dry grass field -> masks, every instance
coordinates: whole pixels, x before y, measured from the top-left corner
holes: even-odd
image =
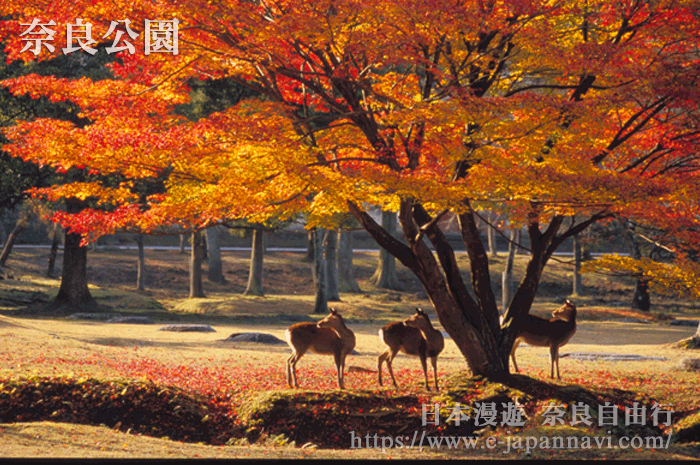
[[[227,341],[232,333],[263,332],[284,340],[284,330],[295,321],[322,317],[309,314],[314,303],[310,265],[301,261],[301,254],[275,251],[265,256],[265,297],[241,296],[247,279],[248,253],[224,252],[225,285],[205,283],[206,299],[187,299],[187,258],[176,251],[147,251],[147,292],[134,292],[135,252],[104,250],[89,253],[89,271],[93,295],[114,314],[148,316],[154,324],[118,324],[95,320],[54,318],[26,315],[24,310],[48,301],[57,290],[58,280],[42,277],[48,252],[18,248],[7,264],[15,279],[0,281],[0,381],[47,377],[77,379],[144,380],[200,393],[224,392],[232,402],[243,402],[255,393],[271,391],[286,392],[285,361],[290,352],[286,344],[273,345]],[[700,410],[700,395],[697,390],[698,374],[677,369],[682,358],[696,355],[670,345],[695,333],[695,327],[668,325],[668,319],[700,319],[700,306],[696,303],[653,296],[654,310],[651,315],[637,314],[626,309],[631,293],[630,283],[593,276],[584,276],[585,294],[574,298],[580,310],[577,334],[561,351],[562,380],[551,382],[556,387],[582,387],[609,392],[624,390],[636,393],[641,400],[656,399],[684,413]],[[209,445],[125,432],[113,427],[42,421],[0,423],[0,457],[170,458],[514,458],[524,451],[484,451],[483,443],[475,450],[457,449],[349,448],[349,440],[333,449],[293,446],[282,436],[267,434],[255,445]],[[341,302],[333,303],[357,335],[357,353],[348,357],[346,379],[348,391],[393,396],[393,387],[380,389],[376,382],[376,357],[383,349],[376,330],[387,322],[406,318],[417,305],[435,315],[416,280],[399,266],[404,291],[381,291],[368,282],[376,262],[376,253],[356,253],[355,268],[363,293],[341,295]],[[698,444],[672,444],[669,449],[627,448],[532,450],[531,458],[697,458]],[[547,272],[533,313],[544,315],[560,305],[569,293],[571,276],[568,265],[555,263]],[[297,365],[301,390],[336,391],[331,358],[308,353]],[[524,345],[516,352],[522,374],[550,383],[548,350]],[[400,355],[394,365],[401,393],[425,397],[418,360]],[[466,363],[450,339],[437,362],[442,386],[466,372]],[[629,354],[655,358],[641,361],[582,361],[567,355],[576,353]],[[175,332],[159,330],[168,323],[193,323],[210,325],[214,332]],[[551,435],[552,431],[534,428],[512,435]],[[503,258],[493,261],[494,274],[498,272]],[[521,256],[515,271],[525,265]]]

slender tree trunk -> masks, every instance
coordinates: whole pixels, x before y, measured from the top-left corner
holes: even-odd
[[[52,241],[49,255],[48,259],[48,263],[46,276],[52,278],[55,276],[55,264],[57,256],[60,240],[60,226],[58,223],[54,223],[52,228],[51,237]]]
[[[179,248],[180,253],[185,254],[187,235],[185,233],[179,235],[179,239],[180,249]]]
[[[487,224],[487,235],[489,251],[489,256],[494,258],[498,256],[497,248],[496,235],[496,231],[492,226]],[[497,214],[494,212],[490,212],[488,216],[489,222],[492,224],[494,224]]]
[[[312,263],[314,258],[314,238],[315,238],[313,230],[309,230],[307,233],[306,242],[307,246],[305,255],[302,259],[302,262]]]
[[[201,231],[194,231],[191,235],[191,239],[192,245],[191,250],[189,267],[190,283],[190,289],[189,298],[198,298],[205,297],[202,280],[202,261],[204,245]]]
[[[9,257],[13,247],[20,233],[26,228],[27,224],[26,219],[21,217],[17,222],[15,226],[10,234],[7,239],[3,248],[2,254],[0,256],[0,267],[4,267],[6,262]]]
[[[206,243],[208,251],[208,281],[220,284],[225,284],[225,278],[223,274],[221,251],[221,242],[220,240],[221,230],[217,227],[206,228]]]
[[[379,259],[377,268],[371,280],[377,287],[382,289],[401,290],[403,289],[397,276],[396,269],[395,257],[389,253],[380,244]],[[382,227],[392,235],[396,234],[395,233],[397,222],[396,214],[393,212],[382,212]]]
[[[581,274],[582,252],[580,240],[579,235],[575,235],[572,237],[573,241],[573,253],[574,259],[573,282],[573,289],[572,296],[578,296],[582,295],[583,291],[582,278]]]
[[[510,240],[508,248],[508,252],[503,273],[502,274],[502,313],[509,307],[512,299],[514,283],[513,274],[513,268],[515,256],[515,252],[517,247],[516,243],[519,242],[519,235],[517,229],[512,229],[510,233]]]
[[[354,293],[360,293],[361,290],[355,278],[353,262],[353,231],[344,231],[340,230],[338,233],[338,250],[337,259],[338,267],[339,289],[341,292]]]
[[[321,228],[313,228],[314,240],[314,259],[312,263],[312,271],[314,278],[314,282],[316,290],[316,295],[313,314],[324,314],[328,312],[328,299],[327,288],[326,269],[323,250],[323,242],[325,230]]]
[[[136,291],[145,291],[145,262],[144,239],[143,234],[140,233],[136,235],[136,239],[138,251],[137,268],[137,272]]]
[[[44,312],[57,312],[63,314],[90,311],[99,311],[99,306],[89,291],[87,275],[87,247],[80,245],[82,239],[80,235],[66,231],[65,236],[61,283],[57,297],[44,308]],[[74,198],[70,198],[65,200],[67,213],[77,213],[84,208],[85,202]]]
[[[648,285],[648,281],[641,277],[637,277],[635,290],[630,307],[642,311],[649,311],[651,307]],[[628,227],[628,225],[621,221],[624,236],[629,248],[631,258],[638,260],[641,258],[641,252],[639,244]]]
[[[251,295],[260,296],[264,295],[263,286],[263,270],[264,244],[265,230],[257,228],[253,230],[251,256],[248,281],[246,290],[244,291],[244,295]]]
[[[324,242],[325,244],[325,260],[327,288],[327,300],[334,302],[340,301],[338,270],[337,253],[337,232],[332,230],[326,230]]]

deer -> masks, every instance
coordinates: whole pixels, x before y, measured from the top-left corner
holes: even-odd
[[[438,391],[437,360],[438,356],[444,348],[444,339],[442,333],[433,327],[427,314],[421,308],[416,308],[416,314],[402,321],[389,323],[379,330],[379,337],[386,346],[386,350],[378,357],[378,382],[382,387],[382,364],[386,362],[394,387],[398,388],[392,369],[392,363],[396,355],[400,352],[413,356],[419,356],[424,373],[426,390],[430,390],[427,371],[427,358],[429,358],[433,369],[435,390]]]
[[[287,380],[290,387],[299,388],[296,373],[296,364],[308,350],[318,354],[333,355],[337,372],[338,389],[344,389],[344,375],[345,360],[348,354],[353,351],[356,341],[354,333],[345,324],[342,317],[334,308],[330,308],[330,314],[323,319],[316,323],[306,322],[294,324],[285,331],[286,339],[293,353],[287,360]]]
[[[520,372],[518,368],[515,356],[515,352],[521,342],[540,347],[549,347],[551,366],[550,378],[554,379],[554,366],[556,362],[557,379],[561,379],[559,367],[559,348],[565,345],[574,335],[576,331],[576,307],[571,301],[566,300],[565,304],[551,313],[553,317],[549,320],[528,314],[519,330],[519,334],[514,343],[510,353],[516,372]]]

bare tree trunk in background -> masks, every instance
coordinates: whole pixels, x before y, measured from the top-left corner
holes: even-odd
[[[489,251],[489,256],[494,258],[498,256],[496,237],[496,230],[491,225],[487,224],[487,235]],[[497,214],[494,212],[489,212],[488,217],[490,223],[494,224]]]
[[[253,230],[251,256],[248,281],[246,290],[244,291],[244,295],[264,296],[263,283],[263,268],[265,231],[261,228],[257,228]]]
[[[648,281],[641,277],[637,277],[635,290],[630,307],[642,311],[649,311],[651,306],[648,285]],[[621,220],[620,223],[623,230],[623,234],[628,245],[630,253],[630,257],[636,260],[641,259],[641,250],[639,244],[630,229],[632,226]]]
[[[380,246],[378,266],[371,280],[377,287],[382,289],[401,290],[403,289],[398,279],[396,272],[396,268],[395,257]],[[393,212],[382,212],[382,227],[394,237],[397,224],[396,214]]]
[[[325,234],[324,243],[327,289],[327,300],[335,302],[340,301],[338,272],[337,253],[337,232],[332,230],[327,230]]]
[[[48,263],[46,276],[51,278],[55,277],[55,264],[57,256],[60,239],[61,226],[57,223],[54,223],[50,234],[52,242],[48,259]]]
[[[186,243],[186,237],[187,235],[183,233],[179,235],[180,245],[180,250],[179,248],[180,253],[184,254],[185,253]]]
[[[340,230],[338,233],[338,247],[337,260],[338,270],[339,290],[343,292],[352,293],[360,293],[361,290],[354,276],[353,255],[353,231],[347,230],[346,231]]]
[[[573,243],[574,267],[573,274],[573,289],[572,296],[578,296],[582,295],[583,290],[581,273],[582,253],[581,245],[579,235],[575,235],[572,237]]]
[[[314,259],[312,263],[312,270],[316,291],[316,295],[313,314],[324,314],[328,312],[328,307],[326,269],[323,250],[323,243],[325,230],[321,228],[313,228],[314,240]]]
[[[198,298],[205,297],[202,280],[202,272],[203,250],[204,248],[202,231],[194,231],[191,235],[191,240],[192,244],[190,258],[189,275],[190,273],[190,289],[189,298]]]
[[[17,221],[15,226],[12,231],[9,235],[4,245],[2,253],[0,256],[0,268],[4,266],[20,233],[27,227],[28,222],[28,218],[21,215]]]
[[[223,272],[221,254],[221,242],[220,240],[221,230],[217,227],[206,228],[206,243],[208,251],[208,281],[220,284],[225,283],[225,278]]]
[[[138,249],[137,270],[137,274],[136,291],[145,291],[145,262],[144,239],[143,234],[136,234],[136,240]]]
[[[313,262],[314,256],[314,234],[313,230],[307,231],[307,236],[306,240],[307,248],[305,256],[302,258],[302,262],[306,262],[310,263]]]
[[[516,244],[519,240],[519,235],[517,229],[512,229],[510,233],[510,240],[508,248],[508,252],[505,263],[505,267],[502,276],[502,304],[501,315],[508,308],[512,300],[514,284],[513,273],[513,267],[515,256],[515,252],[517,247]]]

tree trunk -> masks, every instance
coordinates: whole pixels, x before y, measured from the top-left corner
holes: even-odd
[[[487,224],[487,235],[489,251],[489,255],[494,258],[498,256],[497,247],[496,236],[496,232],[495,228],[491,226],[495,221],[497,214],[491,211],[488,216],[489,221],[491,225]]]
[[[370,280],[380,289],[403,290],[396,273],[396,268],[395,257],[384,248],[380,245],[378,267]],[[397,223],[396,213],[392,212],[382,212],[382,228],[394,236]]]
[[[82,239],[80,235],[66,231],[65,236],[61,284],[57,296],[42,311],[64,314],[79,312],[92,312],[99,311],[99,306],[89,291],[87,275],[87,247],[80,245]],[[65,200],[67,213],[78,213],[84,208],[85,202],[74,198],[70,198]]]
[[[137,272],[136,291],[145,291],[145,262],[144,239],[143,234],[140,233],[136,235],[136,239],[138,250],[137,268]]]
[[[337,253],[337,232],[332,230],[326,230],[324,241],[325,260],[327,288],[327,300],[333,302],[340,301],[338,272]]]
[[[0,256],[0,268],[5,266],[5,264],[19,235],[26,227],[27,223],[25,218],[20,217],[12,231],[8,237],[3,248],[2,254]]]
[[[649,311],[651,307],[648,285],[648,280],[646,280],[640,276],[636,278],[636,285],[630,308],[641,310],[639,311]],[[623,230],[623,234],[628,245],[630,253],[630,257],[636,260],[641,259],[641,250],[639,244],[625,222],[620,221]]]
[[[572,296],[578,296],[582,295],[583,290],[581,273],[582,253],[581,244],[578,235],[575,235],[572,237],[573,241],[573,253],[574,259],[573,282],[573,289]]]
[[[306,253],[304,257],[302,258],[302,262],[312,263],[314,258],[314,234],[313,230],[307,231],[306,245],[307,243]]]
[[[253,230],[251,256],[248,281],[246,290],[244,291],[244,295],[264,296],[263,285],[263,269],[264,247],[264,242],[265,230],[257,228]]]
[[[512,229],[510,235],[510,240],[508,248],[508,252],[503,273],[502,274],[502,312],[503,314],[510,304],[512,299],[514,283],[513,274],[513,268],[516,248],[519,241],[519,235],[517,229]]]
[[[191,240],[192,244],[189,264],[190,288],[189,298],[200,298],[205,297],[202,280],[202,261],[204,245],[201,231],[194,231],[191,235]]]
[[[338,231],[338,248],[337,259],[338,269],[339,289],[341,292],[354,293],[360,293],[361,290],[354,276],[353,255],[353,231]]]
[[[220,284],[225,284],[225,278],[223,274],[221,251],[221,242],[220,240],[221,230],[217,227],[206,228],[206,243],[208,251],[208,281]]]
[[[540,223],[540,206],[533,202],[528,217],[528,233],[532,249],[523,280],[517,288],[505,314],[503,328],[499,326],[498,310],[490,277],[488,256],[477,227],[476,220],[469,201],[463,200],[462,213],[457,215],[463,241],[467,250],[471,272],[471,286],[473,296],[468,290],[458,266],[454,251],[439,227],[436,218],[432,218],[421,204],[409,198],[401,200],[399,218],[406,244],[396,239],[355,203],[348,201],[349,210],[375,240],[414,273],[423,285],[443,327],[453,340],[474,375],[482,375],[491,379],[501,379],[509,373],[508,358],[513,344],[534,300],[544,267],[554,252],[566,238],[583,230],[594,222],[607,217],[605,213],[594,215],[559,234],[564,218],[556,215],[542,231]],[[434,250],[429,249],[423,238],[427,238]]]
[[[312,265],[312,270],[316,291],[316,295],[313,314],[324,314],[328,312],[328,309],[326,269],[323,250],[323,242],[325,230],[320,228],[313,228],[314,259]]]
[[[55,264],[57,256],[60,240],[60,225],[54,222],[52,230],[51,235],[52,242],[48,259],[48,263],[46,276],[52,278],[55,276]]]
[[[185,253],[186,243],[186,237],[187,235],[183,233],[179,235],[179,239],[180,249],[179,248],[180,253],[184,254]]]

